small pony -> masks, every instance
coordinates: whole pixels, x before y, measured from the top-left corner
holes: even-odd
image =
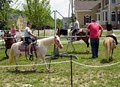
[[[116,45],[114,39],[111,37],[105,37],[103,43],[103,44],[105,48],[105,57],[107,61],[107,62],[111,62],[110,61],[112,58],[113,53],[114,49],[115,47],[116,49]]]
[[[77,31],[75,35],[77,37],[75,38],[74,36],[74,39],[70,38],[68,38],[70,42],[71,41],[72,42],[82,40],[86,43],[87,47],[87,50],[85,51],[90,52],[88,51],[89,45],[89,38],[90,32],[86,29],[81,29]],[[71,33],[70,29],[58,29],[56,33],[58,36],[64,35],[65,36],[72,36]]]
[[[61,42],[59,37],[57,35],[53,36],[50,37],[46,38],[45,38],[38,40],[37,41],[37,45],[36,49],[37,57],[35,63],[36,65],[37,63],[41,57],[46,66],[46,70],[49,70],[47,64],[46,63],[45,54],[46,56],[48,46],[52,45],[53,44],[58,48],[62,48],[63,46]],[[23,42],[23,41],[15,43],[11,46],[11,48],[9,58],[9,63],[10,63],[14,62],[12,61],[15,60],[15,64],[18,65],[18,59],[20,55],[21,53],[21,55],[25,55],[25,52],[19,50],[19,48]],[[18,70],[18,66],[16,66],[16,72]],[[34,65],[33,70],[35,67]]]
[[[8,57],[7,50],[10,49],[12,44],[16,42],[15,39],[16,38],[12,38],[14,37],[8,32],[10,31],[4,31],[4,36],[3,36],[5,43],[5,52],[7,59]]]

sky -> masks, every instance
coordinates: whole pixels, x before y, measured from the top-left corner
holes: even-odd
[[[63,17],[69,17],[71,13],[70,13],[71,11],[69,10],[69,4],[71,3],[69,2],[70,0],[50,0],[50,5],[51,5],[51,12],[53,12],[51,15],[54,18],[54,12],[53,11],[55,11],[55,10],[58,11],[56,14],[56,18],[59,18],[62,19]],[[16,8],[16,7],[18,8],[21,9],[21,6],[22,4],[25,3],[25,0],[18,0],[18,2],[16,3],[16,5],[14,5],[14,4],[12,5],[13,7]],[[59,13],[62,15],[62,16],[59,15]],[[60,12],[58,13],[58,12]],[[62,17],[62,16],[64,16]],[[18,7],[17,6],[18,6]],[[70,9],[71,9],[71,8]]]
[[[68,17],[70,15],[68,14],[72,14],[68,11],[70,11],[69,8],[69,0],[50,0],[51,10],[51,11],[56,10],[59,12],[59,13],[56,13],[56,18],[62,18],[59,14],[60,12],[60,14],[64,17]],[[52,17],[54,17],[54,13],[53,12]]]

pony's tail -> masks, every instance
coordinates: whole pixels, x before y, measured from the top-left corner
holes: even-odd
[[[105,41],[104,43],[105,45],[105,56],[107,59],[107,61],[109,61],[110,49],[110,43]]]
[[[14,56],[14,52],[12,48],[10,49],[9,58],[9,62],[10,64],[13,63]]]

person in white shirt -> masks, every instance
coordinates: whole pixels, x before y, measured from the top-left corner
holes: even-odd
[[[35,40],[37,37],[33,34],[31,29],[32,27],[32,23],[28,22],[27,25],[26,29],[25,27],[24,35],[26,43],[30,46],[28,46],[29,48],[29,54],[31,57],[32,53],[32,50],[31,52],[32,45]]]
[[[76,16],[73,20],[73,22],[71,24],[71,31],[72,35],[76,35],[74,34],[80,29],[80,25],[78,19],[77,21]]]

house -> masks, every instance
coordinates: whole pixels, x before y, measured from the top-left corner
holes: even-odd
[[[80,25],[84,25],[88,24],[91,20],[91,18],[95,19],[96,20],[97,19],[97,15],[96,14],[98,10],[98,5],[100,2],[100,0],[75,0],[74,3],[75,15],[80,23]]]
[[[97,14],[96,12],[97,18],[97,22],[98,20],[100,24],[101,23],[103,25],[107,24],[105,23],[107,22],[113,25],[114,28],[120,28],[119,24],[120,26],[120,0],[101,0],[101,3],[97,4],[99,5],[98,10]]]
[[[104,26],[106,23],[107,22],[111,23],[114,27],[115,28],[120,28],[120,0],[75,0],[74,2],[75,14],[78,19],[78,20],[80,23],[80,25],[85,25],[90,22],[91,18],[95,19],[98,22],[102,25]]]
[[[71,21],[71,19],[70,21],[71,17],[65,17],[62,19],[63,23],[63,27],[61,28],[65,29],[68,29]]]
[[[23,15],[19,15],[18,20],[17,18],[17,23],[16,24],[19,30],[24,30],[27,25],[27,21],[25,17]]]

